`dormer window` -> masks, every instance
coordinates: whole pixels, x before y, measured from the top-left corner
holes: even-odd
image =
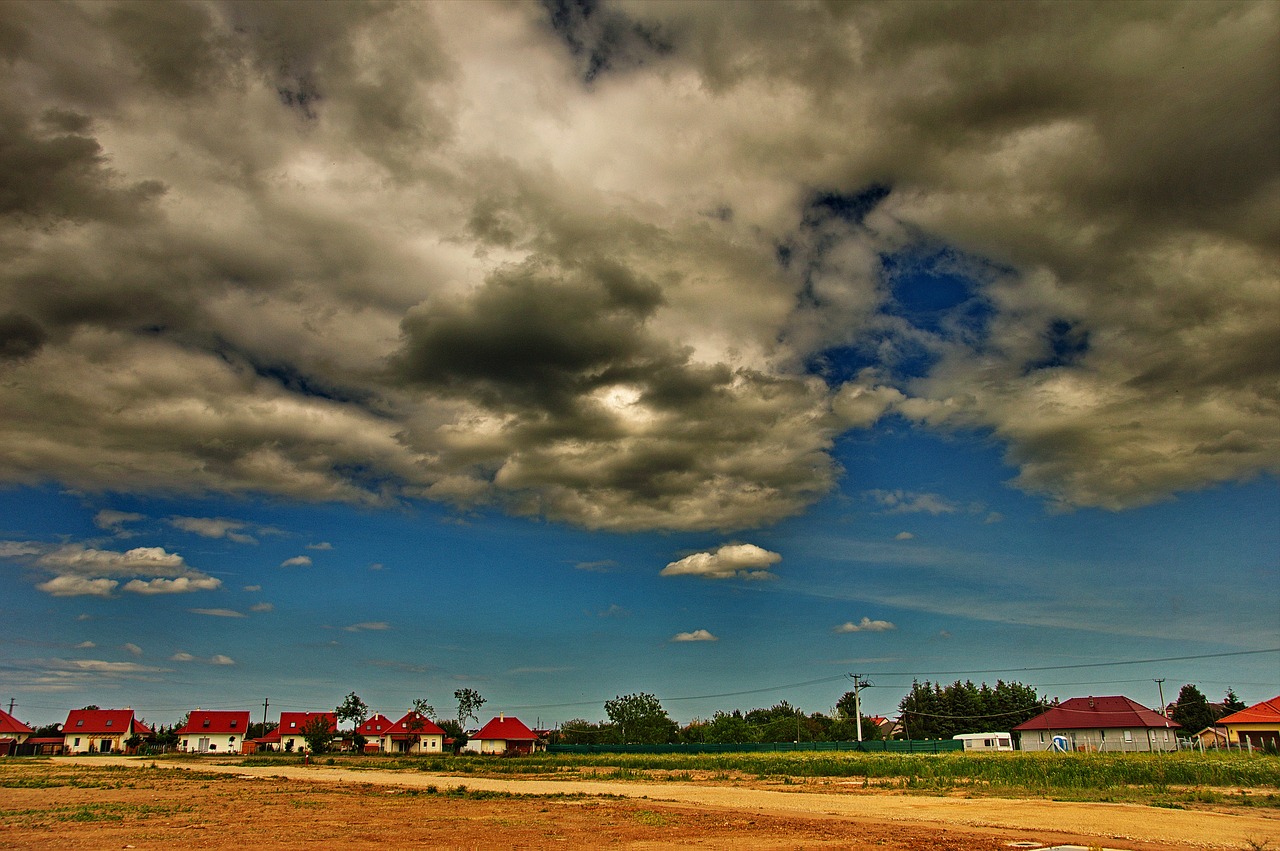
[[[205,728],[209,728],[211,725],[211,719],[207,718],[205,718],[202,726]]]
[[[235,729],[238,723],[238,719],[234,719],[230,721],[230,728]]]
[[[78,727],[82,727],[84,723],[84,719],[78,719],[76,723],[77,728]]]
[[[112,726],[113,722],[113,719],[107,719],[105,723],[108,727]]]

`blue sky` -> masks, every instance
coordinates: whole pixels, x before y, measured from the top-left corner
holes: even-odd
[[[857,673],[871,679],[867,711],[891,715],[913,680],[1016,679],[1055,697],[1123,693],[1149,706],[1191,681],[1216,700],[1230,687],[1249,703],[1280,693],[1280,363],[1280,262],[1274,212],[1280,123],[1274,49],[1280,14],[1274,3],[1095,5],[1085,21],[1071,6],[586,3],[515,4],[9,4],[0,9],[8,76],[0,117],[13,139],[0,165],[0,557],[0,695],[27,721],[50,722],[85,704],[137,707],[149,721],[168,724],[190,708],[329,709],[351,690],[389,716],[424,697],[446,716],[462,686],[531,723],[602,718],[604,700],[633,691],[656,693],[678,720],[787,701],[828,712]]]

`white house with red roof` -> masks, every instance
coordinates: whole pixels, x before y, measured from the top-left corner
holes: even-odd
[[[1120,696],[1070,698],[1050,708],[1045,712],[1011,729],[1019,738],[1019,749],[1025,751],[1044,751],[1052,749],[1054,736],[1066,738],[1069,750],[1108,751],[1164,751],[1177,749],[1177,731],[1180,725],[1126,697]]]
[[[153,737],[153,731],[136,718],[132,709],[82,709],[70,711],[63,729],[64,752],[69,754],[125,752],[128,748],[128,741],[136,735],[144,739]]]
[[[447,733],[426,716],[415,711],[410,711],[392,726],[382,739],[382,749],[387,752],[405,754],[439,754],[443,752],[445,740]]]
[[[303,753],[307,752],[309,748],[302,731],[311,720],[318,717],[325,720],[333,737],[337,738],[337,720],[334,711],[325,712],[281,712],[279,724],[274,729],[264,736],[254,740],[257,749]]]
[[[379,750],[383,748],[382,739],[386,732],[390,730],[393,724],[388,718],[380,713],[376,713],[357,727],[356,732],[366,740],[364,747],[366,752]]]
[[[17,746],[27,741],[32,735],[34,731],[28,726],[2,710],[0,710],[0,756],[11,755]]]
[[[1241,747],[1260,748],[1268,747],[1280,748],[1280,695],[1221,718],[1215,723],[1226,728],[1228,741]]]
[[[250,721],[250,711],[209,711],[197,709],[189,713],[187,723],[176,731],[178,738],[178,750],[189,753],[240,753],[244,747],[245,737]]]
[[[471,737],[462,750],[484,754],[529,754],[537,749],[537,737],[533,731],[516,718],[507,718],[502,713],[496,718],[492,719]]]

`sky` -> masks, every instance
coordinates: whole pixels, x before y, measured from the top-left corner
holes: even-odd
[[[352,691],[393,719],[421,697],[452,718],[460,687],[533,724],[603,719],[605,699],[651,692],[678,721],[780,702],[827,713],[860,674],[868,713],[891,715],[914,681],[1019,681],[1050,697],[1121,693],[1152,707],[1190,681],[1215,700],[1231,687],[1248,704],[1280,694],[1280,7],[1273,3],[713,3],[548,1],[540,3],[2,3],[0,15],[0,706],[42,724],[86,704],[133,707],[151,723],[173,723],[188,709],[328,710]]]

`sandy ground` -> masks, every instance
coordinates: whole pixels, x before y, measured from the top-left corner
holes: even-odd
[[[1063,844],[1151,851],[1156,848],[1280,849],[1280,822],[1271,811],[1226,814],[1131,805],[905,795],[846,788],[841,792],[816,791],[806,784],[792,791],[672,782],[507,779],[297,765],[268,767],[158,762],[125,758],[93,757],[31,764],[32,785],[15,782],[0,788],[0,846],[18,848],[297,848],[336,844],[346,847],[691,847],[941,849],[988,851],[1012,847],[1010,843]],[[63,785],[38,786],[40,770],[78,779]],[[506,793],[501,797],[481,797],[482,792]],[[122,765],[146,770],[123,772]]]

